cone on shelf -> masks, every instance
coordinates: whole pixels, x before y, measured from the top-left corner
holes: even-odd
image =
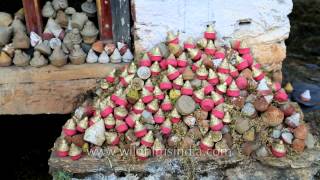
[[[271,151],[274,156],[280,158],[285,156],[286,154],[286,149],[284,143],[283,145],[283,141],[278,142],[280,143],[276,143],[271,146]]]
[[[164,111],[171,111],[173,107],[173,106],[170,99],[168,95],[166,95],[161,105],[161,109]]]
[[[147,147],[152,147],[154,142],[154,138],[153,133],[151,130],[149,131],[148,132],[144,137],[143,136],[140,142],[141,144]]]
[[[157,61],[157,62],[161,60],[162,58],[161,52],[159,47],[154,47],[156,48],[153,48],[150,54],[150,60],[153,61]]]
[[[109,114],[105,119],[104,117],[105,127],[107,129],[113,129],[115,127],[116,123],[116,122],[112,114]]]
[[[214,40],[216,37],[216,33],[213,27],[213,25],[208,25],[206,31],[204,33],[204,37],[207,39]]]
[[[138,138],[140,138],[146,135],[147,134],[147,130],[145,126],[139,121],[136,121],[136,123],[134,129],[135,136]]]
[[[57,142],[55,152],[56,150],[56,155],[59,157],[64,157],[68,156],[69,151],[69,147],[70,148],[68,143],[67,142],[64,138],[60,137],[58,141]]]

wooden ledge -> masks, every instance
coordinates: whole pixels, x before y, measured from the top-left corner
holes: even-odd
[[[112,69],[121,67],[126,64],[98,64],[66,65],[61,68],[50,65],[41,68],[27,67],[17,67],[13,66],[0,68],[0,114],[46,114],[51,113],[64,114],[72,112],[76,106],[78,100],[77,96],[85,93],[96,86],[96,79],[105,77]]]

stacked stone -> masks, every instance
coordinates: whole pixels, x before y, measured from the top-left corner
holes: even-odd
[[[270,154],[276,157],[284,157],[289,150],[303,152],[308,130],[302,119],[302,115],[288,100],[288,96],[281,86],[280,82],[274,82],[265,74],[260,65],[254,61],[249,47],[237,40],[232,41],[230,46],[217,42],[216,33],[212,26],[208,26],[203,38],[199,39],[196,43],[190,38],[181,47],[178,36],[169,31],[166,42],[166,46],[158,46],[147,52],[138,60],[130,64],[120,71],[115,69],[101,82],[92,103],[86,103],[75,111],[74,116],[65,123],[61,136],[55,144],[55,150],[59,156],[63,157],[68,155],[75,159],[80,158],[83,151],[99,147],[118,148],[135,147],[136,155],[138,159],[144,160],[150,157],[163,155],[167,148],[180,149],[197,149],[203,152],[218,152],[222,156],[227,151],[238,146],[242,147],[242,152],[249,155],[253,152],[259,156],[266,156]]]

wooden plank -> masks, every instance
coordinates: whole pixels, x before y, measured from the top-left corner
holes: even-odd
[[[73,65],[69,64],[59,68],[54,66],[50,65],[40,68],[35,68],[30,66],[22,68],[14,66],[6,67],[2,67],[0,73],[0,84],[17,83],[33,83],[37,82],[58,81],[74,80],[81,79],[100,78],[106,76],[112,69],[121,67],[126,64],[122,63],[120,64],[91,64]]]
[[[1,68],[0,75],[0,114],[41,114],[45,113],[66,114],[73,111],[81,100],[80,95],[86,94],[86,92],[95,88],[97,84],[97,79],[105,77],[112,69],[121,67],[126,64],[84,64],[82,65],[67,65],[60,68],[49,65],[45,67],[39,68],[27,67],[23,68],[14,66]]]
[[[7,84],[0,85],[0,115],[5,114],[21,115],[22,114],[65,114],[70,113],[79,105],[80,95],[84,94],[88,91],[92,89],[96,86],[96,79],[81,79],[79,80],[57,81],[50,81],[46,82]]]
[[[111,9],[111,5],[110,0],[96,0],[97,10],[98,16],[98,20],[100,35],[100,39],[104,41],[112,40],[113,36],[112,27],[112,20]]]
[[[27,26],[28,32],[30,33],[31,31],[35,32],[40,35],[42,34],[43,30],[42,18],[41,13],[40,0],[22,0],[24,9],[25,19]]]
[[[114,42],[122,42],[127,43],[130,47],[131,43],[131,32],[130,5],[130,0],[120,0],[122,1],[116,0],[111,0],[112,21],[113,33],[113,38]]]

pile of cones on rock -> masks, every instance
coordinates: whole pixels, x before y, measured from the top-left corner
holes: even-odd
[[[116,149],[135,147],[135,154],[131,155],[143,160],[155,156],[163,156],[167,149],[197,149],[203,152],[222,151],[237,149],[241,153],[248,155],[284,157],[288,152],[304,152],[306,138],[309,132],[299,108],[294,106],[288,99],[286,92],[281,88],[280,82],[273,82],[262,69],[261,65],[256,62],[250,52],[250,48],[238,40],[234,40],[229,44],[221,44],[216,38],[216,33],[210,25],[204,33],[204,37],[195,42],[190,38],[181,46],[179,42],[179,37],[171,32],[168,33],[166,44],[154,48],[121,70],[114,70],[101,82],[95,93],[95,97],[77,108],[73,116],[65,124],[61,135],[55,143],[54,151],[61,157],[69,156],[75,160],[86,154],[89,150],[102,147]]]

